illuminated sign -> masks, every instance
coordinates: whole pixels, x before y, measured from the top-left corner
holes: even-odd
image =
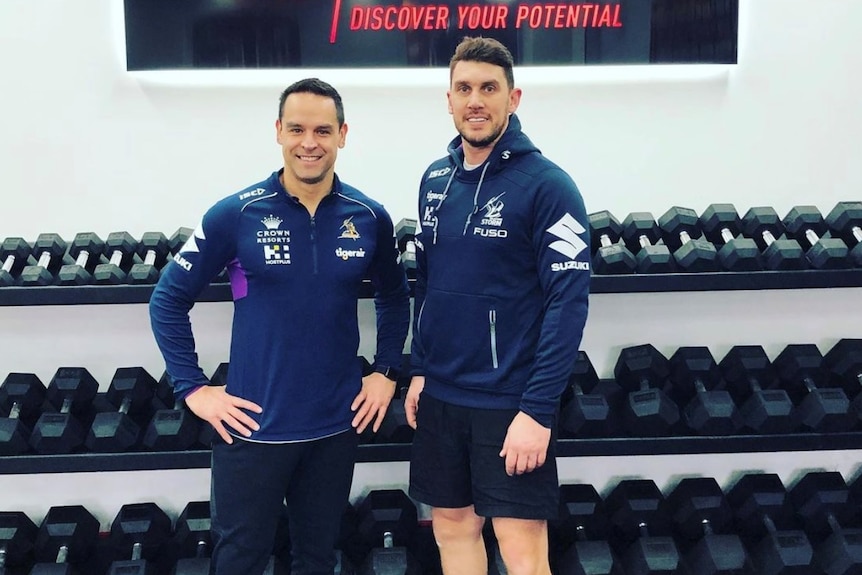
[[[684,63],[737,63],[738,0],[576,0],[565,2],[511,0],[198,0],[191,2],[172,0],[124,0],[128,70],[147,70],[195,68],[298,68],[445,67],[456,45],[466,35],[481,35],[498,39],[511,50],[517,65],[570,65]]]

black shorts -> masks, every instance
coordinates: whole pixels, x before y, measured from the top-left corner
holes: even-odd
[[[518,411],[480,409],[457,406],[441,401],[422,393],[417,414],[417,427],[412,446],[409,493],[411,497],[432,507],[447,508],[462,508],[474,504],[477,515],[485,517],[502,517],[547,520],[557,518],[559,513],[559,487],[556,460],[556,432],[552,433],[545,464],[531,472],[520,475],[508,476],[505,469],[505,459],[499,456],[508,428]]]

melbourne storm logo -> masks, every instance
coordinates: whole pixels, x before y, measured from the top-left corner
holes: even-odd
[[[504,192],[488,200],[482,208],[485,212],[481,221],[481,225],[490,225],[498,227],[502,225],[502,211],[505,204],[499,199],[507,192]]]
[[[357,240],[361,237],[356,229],[355,225],[352,221],[352,216],[345,220],[340,228],[345,230],[338,236],[340,240],[341,238]]]

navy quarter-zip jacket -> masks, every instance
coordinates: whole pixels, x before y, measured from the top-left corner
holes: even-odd
[[[318,438],[350,429],[353,413],[349,407],[361,388],[361,366],[357,359],[360,338],[357,311],[361,280],[369,278],[374,288],[377,317],[377,363],[399,367],[409,324],[409,290],[394,236],[391,218],[381,205],[335,177],[332,192],[321,200],[314,216],[280,184],[278,170],[266,180],[221,200],[207,211],[194,234],[164,270],[150,301],[151,324],[179,400],[208,382],[198,363],[189,315],[197,297],[224,268],[228,269],[234,305],[227,392],[254,402],[263,407],[263,414],[249,413],[261,426],[248,440],[266,442],[300,441]]]
[[[417,236],[417,280],[415,292],[411,374],[425,376],[424,393],[453,404],[481,408],[521,410],[546,427],[553,427],[560,397],[574,365],[587,316],[590,275],[590,238],[584,203],[576,185],[562,169],[544,157],[522,131],[517,115],[511,115],[507,129],[484,164],[471,171],[464,170],[460,136],[449,143],[449,155],[431,164],[421,179],[419,203],[420,232]]]

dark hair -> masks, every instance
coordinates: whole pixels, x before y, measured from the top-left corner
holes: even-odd
[[[345,120],[342,100],[338,91],[331,85],[317,78],[307,78],[298,81],[287,87],[282,93],[279,100],[278,119],[281,119],[285,100],[290,94],[297,93],[310,93],[330,98],[335,102],[337,120],[340,129]]]
[[[456,64],[461,61],[469,61],[487,63],[503,68],[507,83],[510,90],[514,88],[514,77],[513,72],[514,60],[508,48],[496,39],[481,37],[466,37],[458,44],[450,61],[450,82]]]

